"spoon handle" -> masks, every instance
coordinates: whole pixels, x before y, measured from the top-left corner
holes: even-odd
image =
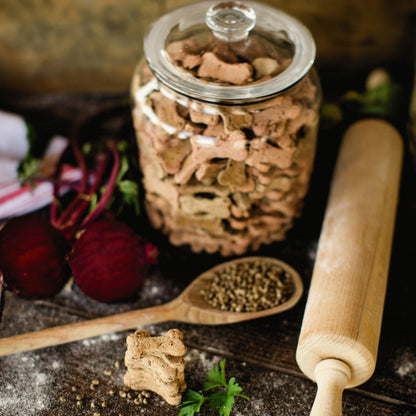
[[[89,320],[46,329],[13,336],[0,339],[0,356],[23,352],[45,347],[58,345],[114,332],[118,332],[126,330],[135,329],[140,326],[169,321],[174,320],[177,303],[171,302],[161,305]]]

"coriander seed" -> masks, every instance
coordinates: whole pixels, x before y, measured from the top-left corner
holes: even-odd
[[[245,261],[226,265],[213,272],[212,280],[210,286],[201,292],[206,302],[213,307],[221,310],[233,312],[254,312],[269,309],[277,306],[287,301],[292,295],[295,289],[293,280],[291,275],[280,266],[265,260],[257,260]]]

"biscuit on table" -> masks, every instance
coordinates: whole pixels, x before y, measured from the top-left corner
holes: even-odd
[[[124,376],[124,384],[134,390],[149,390],[161,396],[168,404],[177,405],[181,402],[182,394],[186,389],[185,374],[184,376],[185,364],[184,356],[188,350],[183,342],[183,333],[177,329],[171,329],[164,336],[152,337],[149,332],[143,329],[139,329],[133,334],[127,337],[127,350],[125,356],[125,363],[127,370]]]

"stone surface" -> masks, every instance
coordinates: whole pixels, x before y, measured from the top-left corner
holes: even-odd
[[[187,0],[148,1],[140,0],[93,0],[86,2],[82,0],[40,0],[35,2],[22,0],[2,0],[0,7],[0,90],[39,93],[52,92],[126,94],[134,68],[141,55],[143,36],[149,24],[162,14],[172,9],[191,2]],[[357,0],[339,2],[296,0],[269,0],[268,3],[297,17],[307,25],[316,39],[318,51],[317,66],[327,75],[342,72],[355,75],[367,71],[381,64],[400,62],[407,59],[414,34],[414,21],[416,13],[416,3],[403,0],[397,0],[392,9],[390,0],[365,1]]]
[[[160,1],[119,1],[111,0],[89,1],[77,0],[73,1],[43,0],[35,2],[6,0],[0,4],[0,84],[2,89],[33,92],[102,92],[113,93],[127,90],[132,71],[140,56],[142,39],[146,28],[153,19],[163,11]]]

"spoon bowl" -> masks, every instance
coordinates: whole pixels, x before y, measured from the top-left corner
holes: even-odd
[[[222,263],[202,273],[175,299],[165,304],[71,324],[54,327],[42,330],[0,339],[0,356],[62,344],[114,332],[134,329],[141,326],[170,321],[179,321],[193,324],[210,325],[217,325],[228,324],[260,318],[282,312],[291,308],[298,302],[303,292],[303,285],[301,277],[293,268],[284,262],[270,257],[245,257]],[[208,289],[216,272],[230,265],[254,261],[260,261],[279,266],[291,276],[294,290],[288,300],[272,308],[250,312],[234,312],[218,309],[210,305],[203,296],[202,291]]]
[[[177,308],[182,308],[182,315],[180,319],[177,315],[176,320],[195,324],[214,325],[227,324],[250,320],[276,314],[292,308],[299,300],[303,292],[303,285],[302,280],[298,272],[286,263],[280,260],[269,257],[246,257],[222,263],[206,271],[198,276],[172,303],[180,303]],[[202,292],[208,290],[215,274],[228,266],[244,263],[258,262],[266,262],[271,265],[279,266],[290,275],[293,283],[293,291],[288,299],[275,307],[251,312],[236,312],[218,309],[210,305],[204,297]]]

